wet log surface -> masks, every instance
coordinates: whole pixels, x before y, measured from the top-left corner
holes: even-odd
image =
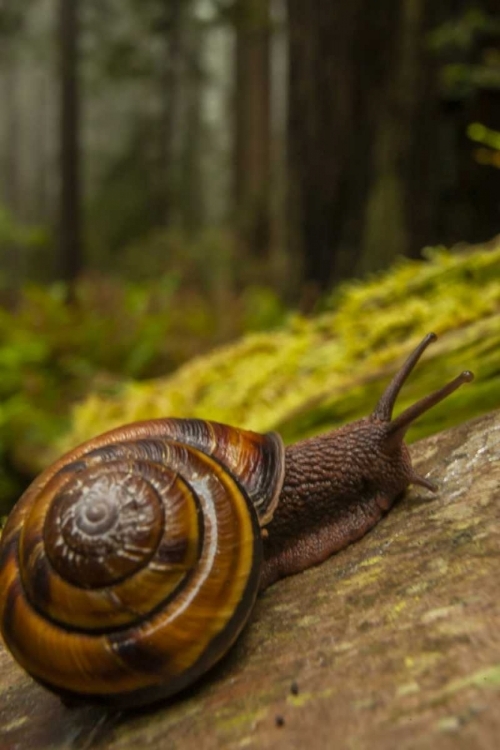
[[[320,566],[274,585],[259,598],[252,620],[227,658],[195,688],[173,701],[143,712],[112,713],[93,707],[69,709],[23,674],[0,644],[0,749],[132,750],[138,748],[259,748],[369,748],[375,750],[422,748],[497,748],[500,730],[500,416],[500,411],[412,446],[415,465],[441,486],[435,497],[415,487],[381,523],[362,540]]]

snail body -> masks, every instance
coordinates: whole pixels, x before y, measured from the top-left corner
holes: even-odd
[[[15,658],[35,679],[67,700],[83,700],[121,707],[142,705],[173,695],[195,681],[225,654],[249,618],[258,591],[280,578],[313,566],[362,536],[384,515],[411,482],[434,490],[432,483],[414,472],[403,438],[412,421],[473,376],[466,371],[392,420],[392,410],[400,388],[434,335],[430,334],[419,344],[389,385],[370,416],[333,431],[285,448],[276,432],[263,435],[203,420],[161,419],[127,425],[90,440],[62,457],[31,484],[10,515],[0,542],[0,627],[5,643]]]

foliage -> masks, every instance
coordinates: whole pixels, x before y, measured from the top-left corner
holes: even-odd
[[[483,34],[492,35],[500,35],[500,20],[490,16],[478,7],[471,7],[466,9],[460,14],[453,17],[435,29],[429,36],[429,43],[434,49],[441,50],[455,49],[468,51],[473,47],[479,36]]]
[[[442,61],[442,66],[440,75],[441,89],[444,96],[454,99],[463,99],[469,97],[478,89],[500,89],[500,56],[498,50],[498,40],[500,36],[500,17],[492,17],[478,7],[465,10],[431,32],[428,36],[429,46]]]
[[[26,9],[21,1],[17,3],[2,3],[0,6],[0,38],[6,37],[7,38],[20,32],[23,27],[24,16]]]
[[[171,276],[160,277],[155,283],[119,283],[109,278],[88,278],[77,283],[75,304],[67,304],[64,287],[26,287],[15,311],[0,310],[0,511],[20,491],[23,475],[30,476],[63,450],[110,427],[138,419],[171,415],[210,418],[259,430],[278,429],[289,442],[367,413],[392,372],[425,332],[433,329],[440,335],[404,389],[398,410],[466,367],[476,371],[476,383],[461,389],[450,402],[431,411],[412,433],[413,439],[499,405],[497,377],[500,370],[500,245],[498,241],[486,246],[451,253],[443,248],[426,249],[427,261],[400,260],[389,272],[343,286],[327,300],[322,313],[310,319],[292,313],[281,327],[264,333],[264,329],[283,320],[283,309],[268,289],[252,288],[236,299],[225,292],[218,304]],[[149,380],[140,380],[169,370],[220,340],[222,325],[226,339],[251,326],[254,330],[235,342],[183,364],[170,376]]]
[[[0,309],[0,515],[3,498],[17,495],[22,483],[19,473],[29,475],[43,462],[46,450],[68,426],[70,404],[91,392],[109,396],[121,387],[124,379],[149,377],[170,371],[195,354],[220,341],[221,326],[210,297],[187,285],[180,287],[177,275],[167,275],[148,283],[119,282],[101,277],[83,279],[76,285],[74,302],[69,304],[63,284],[45,288],[34,285],[26,286],[14,310]],[[218,313],[232,323],[223,330],[226,338],[262,325],[276,324],[282,319],[283,310],[271,291],[255,289],[239,299],[225,296],[225,307],[219,306]]]
[[[494,380],[500,368],[500,242],[452,254],[443,248],[427,249],[427,262],[402,260],[389,271],[363,282],[349,283],[331,297],[328,311],[310,320],[293,314],[285,327],[271,333],[253,334],[184,365],[174,375],[151,382],[125,384],[119,394],[109,399],[94,395],[75,408],[71,432],[54,448],[54,454],[112,426],[138,419],[165,416],[198,416],[232,423],[258,430],[278,429],[290,441],[367,413],[391,373],[426,331],[433,330],[441,335],[405,388],[397,408],[402,408],[466,367],[476,371],[476,382],[454,394],[453,409],[449,404],[436,408],[420,421],[413,437],[426,434],[490,408],[498,407],[498,386]]]
[[[17,222],[11,213],[0,203],[0,267],[11,271],[13,265],[20,265],[19,257],[26,266],[28,261],[35,261],[38,254],[46,249],[49,243],[49,235],[46,229],[40,226],[29,227]],[[17,263],[12,263],[12,258],[15,253],[18,257]],[[0,277],[0,287],[8,284]]]
[[[475,122],[470,124],[467,130],[467,134],[470,139],[475,142],[481,144],[481,147],[477,148],[474,155],[477,162],[483,165],[488,165],[500,169],[500,132],[488,128],[484,125],[480,123]]]

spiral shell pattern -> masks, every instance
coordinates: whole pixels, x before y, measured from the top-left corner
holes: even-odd
[[[246,621],[258,590],[262,557],[261,526],[270,521],[283,480],[283,446],[277,434],[262,435],[200,420],[165,419],[133,424],[105,434],[75,449],[46,470],[28,489],[9,517],[0,545],[0,625],[5,642],[16,659],[37,680],[62,696],[121,706],[144,704],[173,694],[197,679],[227,651]]]

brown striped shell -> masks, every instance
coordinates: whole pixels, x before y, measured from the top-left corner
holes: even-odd
[[[8,520],[0,545],[0,626],[4,640],[13,655],[34,678],[62,696],[121,706],[140,705],[171,695],[193,682],[226,652],[246,622],[258,591],[262,558],[261,526],[271,520],[283,480],[283,445],[276,433],[262,435],[200,420],[163,419],[137,423],[113,430],[76,448],[45,471],[23,495]]]

